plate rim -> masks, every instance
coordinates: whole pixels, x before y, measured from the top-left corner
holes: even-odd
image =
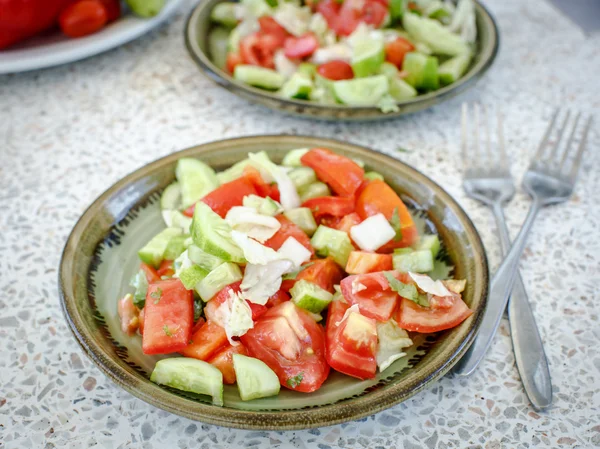
[[[118,180],[102,193],[86,208],[73,227],[64,245],[59,264],[58,276],[58,290],[61,309],[69,328],[83,351],[106,376],[126,391],[149,404],[174,414],[198,421],[233,428],[252,430],[296,430],[333,425],[370,416],[405,401],[426,388],[449,371],[471,345],[481,325],[483,314],[488,302],[489,278],[487,255],[481,238],[474,224],[459,203],[433,180],[411,166],[388,155],[360,145],[335,139],[304,135],[282,134],[245,136],[209,141],[174,152],[141,166]],[[385,160],[402,165],[436,189],[444,204],[452,206],[454,212],[458,214],[472,236],[482,263],[481,305],[476,313],[466,334],[451,356],[424,378],[416,371],[408,375],[417,377],[418,386],[407,391],[392,392],[393,383],[384,391],[390,393],[377,398],[377,392],[350,399],[343,404],[336,403],[324,405],[317,408],[263,411],[224,409],[173,394],[146,379],[142,381],[131,374],[103,351],[85,331],[84,318],[75,304],[75,299],[68,287],[72,284],[70,263],[77,248],[76,242],[81,238],[81,232],[102,206],[113,194],[136,181],[145,177],[155,169],[186,156],[199,157],[204,152],[212,152],[217,150],[216,146],[237,142],[265,141],[264,139],[276,141],[282,139],[311,141],[319,146],[325,146],[329,143],[348,146],[363,152],[374,153]]]

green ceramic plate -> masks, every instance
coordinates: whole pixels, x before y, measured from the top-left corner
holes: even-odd
[[[407,399],[446,373],[470,345],[476,333],[487,298],[488,270],[484,249],[474,226],[461,208],[445,191],[424,175],[397,160],[364,148],[333,140],[299,136],[256,136],[214,142],[187,149],[153,162],[125,177],[100,196],[85,212],[75,226],[66,244],[61,261],[59,279],[63,311],[71,329],[82,348],[106,375],[129,392],[145,401],[168,411],[197,420],[225,426],[252,429],[296,429],[329,425],[370,415]],[[287,150],[301,147],[327,147],[342,154],[362,159],[368,168],[382,173],[387,181],[412,207],[421,224],[438,233],[444,245],[444,259],[455,266],[455,277],[468,279],[464,299],[476,313],[458,327],[440,334],[420,335],[407,357],[399,360],[373,380],[363,381],[333,373],[320,390],[309,395],[283,389],[278,397],[246,402],[240,400],[235,386],[225,386],[225,407],[212,406],[207,398],[164,388],[149,381],[149,375],[159,358],[142,354],[140,337],[123,335],[119,327],[117,300],[129,291],[128,282],[138,267],[137,250],[163,227],[158,200],[161,190],[173,180],[176,161],[182,157],[198,157],[215,168],[222,169],[245,157],[248,152],[264,150],[276,161],[280,161]]]
[[[375,120],[396,117],[425,109],[450,98],[473,86],[476,80],[481,77],[494,61],[499,47],[499,33],[498,28],[492,16],[480,3],[476,2],[476,22],[478,35],[475,57],[468,72],[458,81],[450,85],[430,93],[422,95],[410,100],[397,103],[399,112],[383,114],[378,107],[355,107],[343,105],[324,105],[302,100],[285,99],[273,93],[253,87],[238,81],[214,64],[208,51],[208,35],[212,28],[210,14],[214,6],[227,0],[202,0],[190,14],[184,33],[188,51],[201,70],[215,82],[233,93],[253,102],[290,114],[326,120]]]

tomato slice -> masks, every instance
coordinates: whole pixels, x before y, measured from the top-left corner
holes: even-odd
[[[289,37],[285,40],[284,51],[285,56],[292,59],[302,59],[311,56],[316,51],[319,46],[319,42],[316,36],[311,31],[299,37]]]
[[[159,275],[156,269],[155,269],[151,266],[144,263],[140,263],[140,269],[145,272],[144,273],[149,284],[161,280]]]
[[[336,81],[339,80],[354,79],[354,73],[351,65],[344,61],[338,60],[334,60],[320,65],[317,69],[318,73],[325,78]]]
[[[252,182],[248,177],[243,176],[230,182],[226,183],[204,196],[201,201],[208,205],[215,212],[223,218],[232,207],[242,205],[244,197],[251,194],[258,195],[257,190]],[[195,203],[183,212],[186,216],[193,217],[195,207]]]
[[[316,220],[324,216],[343,217],[354,212],[355,205],[355,201],[354,197],[340,197],[328,196],[326,197],[321,197],[309,199],[302,204],[302,207],[310,208]]]
[[[379,180],[374,180],[365,185],[357,199],[356,204],[356,211],[363,220],[378,213],[383,213],[389,221],[392,217],[396,209],[398,212],[402,233],[402,239],[398,241],[391,241],[377,251],[384,253],[392,252],[394,248],[411,246],[416,242],[418,235],[414,222],[406,206],[392,188],[383,181]]]
[[[349,256],[346,268],[346,272],[350,274],[363,274],[384,271],[388,271],[393,269],[392,256],[391,254],[381,254],[358,251],[352,251]]]
[[[229,344],[227,338],[225,331],[221,326],[209,320],[198,330],[192,335],[191,339],[181,352],[184,356],[206,361],[214,354],[224,347]]]
[[[279,230],[268,240],[263,244],[277,251],[289,237],[293,237],[313,254],[314,254],[314,249],[313,249],[308,236],[304,231],[284,216],[282,215],[274,217],[280,222],[281,226]]]
[[[283,46],[287,37],[290,36],[286,29],[277,22],[273,17],[269,16],[263,16],[258,19],[260,28],[263,35],[268,35],[272,36],[278,40],[279,47]]]
[[[324,259],[315,259],[305,264],[306,268],[299,272],[295,280],[283,280],[281,288],[282,290],[289,291],[298,280],[305,280],[315,284],[331,293],[335,293],[334,285],[340,284],[345,274],[343,270],[339,266],[332,258],[329,257]]]
[[[290,300],[270,309],[256,321],[254,327],[241,337],[241,341],[246,347],[250,355],[263,361],[276,373],[282,386],[293,390],[307,393],[317,390],[327,378],[330,369],[325,358],[325,335],[323,327],[316,322],[307,312],[299,308]]]
[[[203,317],[199,317],[198,321],[196,321],[193,328],[192,329],[192,335],[196,333],[205,323],[206,322],[204,318]]]
[[[290,300],[290,295],[285,291],[281,289],[279,291],[269,298],[266,304],[266,307],[269,308],[274,307],[286,301]]]
[[[121,328],[122,332],[132,336],[138,328],[140,324],[139,315],[140,311],[133,303],[133,297],[130,295],[126,295],[120,301],[119,299],[117,310],[120,318],[121,324]]]
[[[226,66],[227,70],[230,74],[233,74],[236,66],[244,63],[243,59],[239,53],[235,53],[231,52],[227,54],[226,62]]]
[[[459,295],[455,295],[453,304],[448,308],[425,308],[405,298],[401,298],[398,309],[396,313],[396,321],[400,327],[409,331],[424,333],[432,333],[455,327],[469,317],[473,313]]]
[[[279,35],[267,34],[259,32],[256,32],[243,38],[240,42],[240,55],[245,64],[249,64],[274,69],[275,67],[273,59],[275,51],[283,46],[283,42]]]
[[[317,3],[316,8],[317,12],[321,13],[327,22],[330,29],[336,31],[337,27],[338,17],[341,7],[341,3],[335,0],[322,0]]]
[[[256,189],[259,196],[264,197],[269,197],[276,201],[280,201],[280,193],[278,187],[276,183],[269,184],[264,181],[259,171],[255,168],[249,165],[244,168],[244,174],[252,183]]]
[[[362,221],[360,217],[357,213],[354,212],[344,216],[334,227],[339,230],[343,231],[350,235],[350,228],[358,224]]]
[[[353,313],[344,321],[343,318],[346,311],[350,306],[343,301],[333,301],[329,307],[326,328],[326,356],[328,364],[336,371],[361,379],[373,378],[376,373],[377,365],[376,361],[377,341],[377,333],[375,320]]]
[[[249,301],[246,301],[248,304],[251,310],[252,314],[252,320],[255,321],[261,316],[265,313],[267,312],[268,308],[264,305],[256,304]]]
[[[193,293],[185,288],[179,279],[171,279],[149,284],[145,304],[144,330],[143,335],[142,346],[144,354],[164,354],[181,351],[187,346],[193,325]]]
[[[357,165],[354,161],[344,156],[336,154],[329,150],[320,148],[313,148],[301,157],[302,164],[314,169],[317,177],[329,185],[337,195],[347,197],[353,196],[362,183],[364,178],[364,170]]]
[[[351,305],[358,304],[360,313],[365,316],[383,322],[389,320],[395,309],[399,298],[398,294],[389,287],[389,284],[382,272],[375,273],[352,275],[345,278],[341,281],[341,288],[343,296]]]
[[[331,27],[335,30],[338,35],[347,36],[353,33],[361,21],[362,11],[356,7],[358,2],[348,1],[344,1],[340,9],[337,19]]]
[[[391,42],[385,43],[385,48],[386,60],[391,63],[395,65],[401,69],[405,54],[411,52],[415,50],[415,48],[411,42],[406,39],[402,37],[398,37],[397,39]]]
[[[174,260],[163,260],[160,265],[157,271],[158,276],[161,278],[164,276],[168,277],[172,277],[174,275],[175,271],[173,265]]]
[[[236,380],[236,376],[234,368],[232,356],[235,354],[248,355],[248,352],[244,346],[240,343],[236,346],[230,345],[222,349],[206,361],[219,369],[223,375],[223,382],[226,384],[234,384]]]
[[[364,5],[362,11],[361,20],[366,23],[372,25],[376,28],[380,27],[383,23],[388,12],[387,6],[376,0],[367,0]]]

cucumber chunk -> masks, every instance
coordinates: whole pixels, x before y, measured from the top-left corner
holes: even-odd
[[[333,90],[335,97],[341,102],[349,105],[364,106],[377,105],[386,93],[388,93],[389,87],[388,78],[384,75],[376,75],[363,78],[358,78],[347,80],[336,81],[332,82]]]
[[[297,69],[297,73],[303,74],[311,79],[314,78],[317,72],[317,66],[316,64],[304,62],[304,63],[299,64],[298,68]]]
[[[221,24],[227,27],[232,28],[236,26],[238,22],[236,11],[238,7],[238,4],[229,2],[222,2],[224,3],[219,3],[214,6],[211,12],[210,19],[214,22]]]
[[[447,85],[453,83],[463,76],[467,69],[471,60],[471,53],[467,51],[467,53],[456,56],[440,64],[438,72],[441,85]]]
[[[311,239],[311,244],[315,249],[318,255],[322,257],[331,256],[335,262],[339,264],[342,268],[346,267],[349,255],[354,249],[349,237],[346,232],[327,227],[320,224],[315,233]]]
[[[226,67],[229,32],[228,29],[221,27],[217,27],[210,31],[208,38],[208,50],[212,61],[219,69],[224,70]],[[218,4],[223,5],[224,3]]]
[[[181,235],[183,232],[181,228],[173,228],[167,228],[162,231],[151,239],[143,248],[138,251],[138,257],[145,263],[155,268],[158,268],[160,264],[164,259],[164,255],[168,245],[172,237]]]
[[[227,183],[239,178],[243,175],[245,167],[251,164],[251,161],[247,158],[236,163],[227,169],[223,171],[216,174],[217,178],[221,184]]]
[[[207,276],[195,285],[195,290],[203,301],[207,302],[215,296],[220,290],[229,285],[238,281],[242,280],[243,276],[240,269],[237,264],[231,263],[223,263],[213,270],[209,272]]]
[[[130,282],[130,286],[134,287],[135,291],[133,297],[133,302],[135,306],[141,309],[145,306],[146,294],[147,296],[148,282],[144,270],[139,270],[139,272],[134,275]]]
[[[202,202],[198,202],[195,208],[194,215],[191,227],[191,232],[194,244],[207,253],[229,262],[243,263],[245,261],[242,250],[234,243],[231,237],[231,228],[227,222],[216,213],[207,205]]]
[[[315,220],[311,210],[309,208],[301,207],[300,208],[290,209],[284,212],[284,216],[295,224],[307,234],[312,237],[317,228]]]
[[[234,70],[234,78],[246,84],[270,90],[276,90],[282,87],[285,81],[285,77],[277,72],[273,70],[250,65],[237,65]]]
[[[277,376],[265,363],[258,359],[238,354],[233,354],[233,362],[237,383],[239,393],[242,400],[247,401],[260,398],[278,395],[280,388],[280,382]]]
[[[197,359],[182,357],[164,359],[157,362],[149,380],[155,383],[169,386],[184,391],[211,396],[213,405],[223,406],[223,381],[221,371],[209,363]]]
[[[282,161],[282,166],[293,167],[302,167],[301,159],[309,150],[306,148],[302,148],[300,149],[296,149],[288,151],[284,157]]]
[[[218,257],[212,255],[203,251],[197,246],[192,244],[188,248],[188,257],[192,262],[208,271],[212,271],[213,270],[225,262],[224,260]]]
[[[176,227],[180,228],[185,232],[189,232],[190,227],[192,222],[191,218],[186,216],[177,210],[164,209],[162,212],[163,221],[164,221],[167,227]]]
[[[195,288],[208,274],[208,270],[205,269],[197,265],[192,265],[192,266],[182,269],[178,275],[179,278],[184,286],[187,290],[191,290]]]
[[[375,171],[369,171],[364,174],[364,177],[369,180],[379,180],[384,181],[384,176],[379,173]]]
[[[256,195],[248,195],[243,198],[243,206],[252,208],[256,209],[259,214],[273,217],[273,216],[277,215],[283,211],[281,204],[269,197],[260,197]]]
[[[313,183],[317,182],[316,172],[310,167],[297,167],[289,172],[288,175],[297,189],[301,189]]]
[[[333,298],[332,294],[315,284],[304,280],[300,280],[295,283],[290,292],[292,298],[291,300],[299,307],[314,313],[319,313],[329,305]]]
[[[185,243],[189,235],[185,235],[177,235],[171,238],[165,250],[163,257],[164,260],[174,260],[177,258],[185,251],[186,247]]]
[[[394,78],[390,80],[389,90],[390,94],[395,100],[400,101],[406,100],[417,96],[418,93],[416,89],[401,78]]]
[[[384,39],[376,39],[362,39],[354,46],[351,64],[355,76],[359,78],[367,77],[374,74],[378,73],[385,59]]]
[[[426,250],[420,250],[405,254],[393,254],[393,269],[402,272],[426,273],[434,269],[432,252],[428,249]]]
[[[181,190],[180,186],[178,182],[173,182],[166,187],[161,195],[160,202],[160,206],[162,210],[177,210],[181,208]]]
[[[186,208],[195,203],[201,198],[219,186],[219,182],[213,169],[199,160],[192,158],[183,158],[178,160],[176,168],[176,176],[181,189],[182,201],[182,208]]]
[[[326,196],[331,196],[331,192],[329,188],[326,183],[320,182],[316,182],[298,190],[298,195],[299,193],[301,204],[309,199]]]
[[[309,99],[313,88],[313,84],[310,78],[300,73],[294,73],[285,83],[279,91],[279,95],[285,98],[304,99]]]
[[[434,259],[436,258],[441,248],[441,244],[437,235],[424,235],[420,237],[420,238],[416,246],[416,250],[430,250]]]
[[[409,73],[405,80],[406,82],[417,89],[434,90],[439,88],[438,71],[438,62],[437,58],[433,56],[429,56],[416,52],[411,52],[406,54],[403,63],[403,70]]]
[[[463,54],[469,51],[469,47],[465,40],[457,34],[452,32],[436,20],[425,17],[420,17],[415,14],[409,13],[403,15],[402,22],[403,26],[414,39],[420,42],[427,44],[432,50],[436,54],[452,56]]]

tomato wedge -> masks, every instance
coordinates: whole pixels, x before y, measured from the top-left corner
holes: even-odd
[[[275,217],[280,223],[282,227],[268,240],[263,244],[277,251],[289,237],[293,237],[313,254],[314,254],[314,249],[313,249],[308,236],[304,231],[284,216],[282,214]]]
[[[235,346],[230,345],[222,349],[206,361],[219,369],[223,375],[223,382],[226,384],[231,384],[235,383],[236,379],[232,356],[235,354],[248,355],[248,352],[244,346],[240,343]]]
[[[290,36],[286,29],[277,22],[273,17],[267,16],[261,16],[258,20],[261,31],[263,35],[269,35],[277,39],[279,47],[283,46],[287,37]]]
[[[414,222],[406,206],[394,190],[383,181],[379,180],[375,180],[368,183],[362,190],[356,201],[356,211],[363,220],[378,213],[383,213],[389,221],[397,209],[402,232],[402,239],[398,241],[391,241],[377,251],[384,253],[392,252],[394,248],[411,246],[416,242],[418,235]]]
[[[280,48],[283,44],[279,36],[270,34],[256,32],[243,38],[240,42],[240,55],[245,64],[248,64],[260,66],[267,68],[274,69],[275,67],[273,59],[276,50]]]
[[[311,168],[315,171],[318,178],[329,185],[337,195],[347,197],[353,196],[362,183],[364,178],[364,170],[353,161],[347,157],[336,154],[329,150],[320,148],[313,148],[301,157],[302,164]]]
[[[360,274],[373,273],[383,271],[388,271],[393,269],[392,256],[391,254],[380,254],[361,251],[352,251],[349,256],[345,271],[349,274]]]
[[[401,298],[398,309],[396,313],[396,321],[400,327],[409,331],[424,333],[432,333],[455,327],[469,317],[473,313],[459,295],[455,295],[453,304],[448,308],[425,308],[405,298]]]
[[[266,304],[266,308],[271,308],[276,306],[286,301],[290,300],[290,295],[286,292],[284,290],[280,289],[279,291],[269,298]]]
[[[329,307],[326,328],[326,358],[331,368],[347,375],[361,379],[367,379],[375,377],[377,366],[376,360],[377,344],[377,332],[375,320],[353,312],[345,319],[343,319],[345,312],[350,306],[343,301],[333,301]]]
[[[161,278],[164,276],[168,277],[172,277],[174,275],[175,271],[173,265],[174,260],[163,260],[160,265],[157,271],[158,276]]]
[[[388,8],[380,2],[375,0],[367,0],[364,4],[362,11],[362,15],[361,20],[365,23],[372,25],[376,28],[380,27],[383,23],[388,12]]]
[[[316,322],[307,312],[299,308],[290,300],[268,310],[241,339],[251,356],[260,359],[270,367],[277,375],[282,386],[300,392],[312,392],[318,389],[326,379],[330,369],[325,358],[325,335],[323,327]]]
[[[259,171],[255,168],[249,165],[244,168],[244,176],[247,177],[254,186],[257,191],[259,196],[264,197],[269,197],[276,201],[280,201],[280,194],[276,183],[269,184],[264,181]]]
[[[383,273],[379,272],[377,273],[361,274],[348,276],[341,281],[341,288],[344,298],[351,304],[358,304],[360,313],[365,316],[383,322],[389,320],[395,310],[399,297],[397,293],[391,289],[388,282]]]
[[[298,280],[305,280],[315,284],[331,293],[334,293],[334,285],[339,284],[344,276],[344,272],[332,258],[329,257],[324,259],[316,259],[305,264],[306,268],[299,272],[295,280],[284,280],[282,284],[281,289],[288,292]]]
[[[209,193],[200,200],[209,206],[215,212],[223,218],[232,207],[242,205],[244,197],[252,194],[257,195],[258,193],[253,183],[248,177],[243,176],[230,182],[226,183]],[[186,216],[193,217],[195,207],[195,203],[183,212]]]
[[[321,197],[309,199],[302,204],[302,207],[310,208],[314,216],[317,220],[324,216],[342,217],[354,213],[355,203],[354,197],[342,197],[329,196],[325,197]]]
[[[212,322],[209,320],[199,329],[192,335],[191,339],[181,352],[184,356],[206,361],[213,355],[228,344],[227,336],[224,329],[217,324]]]
[[[362,221],[360,217],[357,213],[354,212],[344,216],[334,227],[339,230],[343,231],[350,235],[350,228],[358,224]]]
[[[285,56],[292,59],[302,59],[311,56],[319,46],[319,42],[316,36],[311,31],[299,37],[289,37],[285,40],[284,51]]]
[[[354,79],[354,73],[351,65],[344,61],[338,60],[333,60],[335,61],[330,61],[321,65],[317,68],[317,72],[323,77],[335,81],[339,80]]]
[[[385,43],[385,50],[386,60],[391,63],[395,65],[401,69],[405,54],[415,50],[415,48],[412,43],[406,39],[402,37],[398,37],[397,39],[391,42]]]
[[[142,346],[144,354],[164,354],[181,351],[187,346],[193,325],[193,293],[185,289],[179,278],[152,283],[148,287],[145,305],[144,328]]]
[[[146,277],[147,281],[149,284],[160,280],[160,277],[156,269],[155,269],[151,266],[144,263],[140,263],[140,269],[143,270]]]
[[[239,53],[235,53],[231,52],[227,54],[226,62],[226,66],[227,70],[230,74],[233,74],[236,66],[244,63],[243,59],[242,58]]]

